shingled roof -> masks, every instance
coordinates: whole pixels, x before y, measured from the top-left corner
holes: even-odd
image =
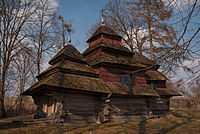
[[[56,54],[49,62],[49,64],[53,65],[54,64],[62,59],[67,59],[73,61],[79,62],[84,64],[88,64],[87,63],[81,54],[75,47],[70,44],[67,45]]]
[[[96,55],[92,57],[88,58],[87,62],[88,62],[90,66],[94,66],[101,63],[107,63],[118,64],[130,66],[135,67],[141,67],[143,68],[148,66],[146,66],[136,62],[134,62],[134,61],[131,57],[130,59],[117,57],[112,56],[103,54],[99,54],[97,55]]]
[[[99,44],[93,45],[92,46],[87,48],[82,54],[84,56],[88,55],[90,53],[95,50],[102,48],[109,48],[113,50],[113,51],[117,51],[122,53],[126,53],[126,55],[131,55],[132,57],[133,54],[128,48],[122,45],[111,44],[111,43],[100,42]]]
[[[103,34],[106,35],[110,35],[108,36],[113,37],[117,39],[117,40],[121,40],[123,38],[112,29],[106,25],[102,25],[98,27],[98,28],[87,41],[88,42],[90,42],[99,35]]]
[[[108,88],[112,93],[125,95],[129,95],[144,96],[159,96],[154,89],[150,88],[151,87],[147,85],[145,86],[130,85],[122,84],[117,84],[107,83],[108,87]]]
[[[168,80],[168,78],[160,72],[159,71],[155,71],[149,70],[145,72],[146,75],[146,79],[149,80]]]
[[[88,55],[94,51],[102,48],[103,49],[111,49],[116,52],[117,50],[122,56],[124,52],[124,54],[129,56],[133,58],[131,59],[128,63],[126,59],[121,59],[121,60],[117,58],[106,56],[98,55],[101,57],[94,56],[86,61],[92,66],[98,62],[99,63],[100,61],[104,62],[104,61],[106,62],[122,64],[126,63],[127,64],[137,64],[138,67],[146,67],[150,66],[155,67],[155,65],[158,69],[159,65],[153,60],[151,60],[143,55],[137,52],[136,51],[132,52],[126,47],[122,45],[118,45],[106,43],[101,42],[101,43],[94,45],[86,49],[82,54],[83,56],[87,56]],[[123,60],[125,61],[122,61]]]
[[[91,91],[97,92],[108,93],[108,91],[107,91],[102,83],[102,81],[97,78],[88,77],[77,75],[69,74],[65,73],[57,72],[39,81],[34,85],[23,93],[23,95],[30,95],[34,92],[38,90],[37,89],[44,86],[48,86],[57,87],[58,91],[61,88],[76,90]]]
[[[77,62],[72,62],[64,60],[60,60],[62,61],[56,63],[43,72],[36,77],[39,79],[39,80],[44,77],[47,76],[48,76],[48,74],[56,70],[56,69],[63,72],[67,72],[73,74],[77,74],[87,76],[94,77],[98,77],[99,75],[99,73],[98,73],[92,68],[85,64],[75,63]]]
[[[133,86],[123,85],[119,85],[110,83],[106,83],[101,80],[97,78],[86,77],[82,76],[77,76],[75,75],[58,72],[59,73],[56,73],[39,81],[34,85],[23,93],[23,95],[30,95],[37,91],[37,90],[46,86],[51,87],[56,87],[48,90],[58,90],[62,88],[66,89],[66,91],[69,90],[78,90],[103,93],[111,94],[109,93],[116,94],[127,95],[131,95],[154,96],[159,96],[154,90],[149,87]]]

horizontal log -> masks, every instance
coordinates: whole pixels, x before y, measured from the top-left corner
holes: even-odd
[[[101,72],[102,77],[119,77],[120,79],[120,77],[119,73],[113,74],[114,73],[105,72]]]
[[[75,93],[77,94],[71,93],[55,93],[54,98],[77,98],[84,99],[84,98],[86,99],[93,98],[94,100],[95,96],[87,94],[80,94],[82,93],[79,94]]]
[[[128,106],[121,106],[115,107],[117,106],[114,106],[110,107],[110,109],[114,109],[115,111],[115,109],[128,110],[133,110],[146,109],[146,106],[136,106],[132,107]]]
[[[126,99],[128,100],[124,99],[123,100],[121,99],[122,100],[112,99],[111,97],[111,102],[109,103],[114,104],[139,104],[137,103],[142,104],[146,104],[146,101],[142,100],[136,100],[132,99],[134,100]]]
[[[66,116],[71,116],[69,117],[78,116],[86,116],[91,117],[89,116],[93,117],[96,117],[97,115],[97,113],[93,111],[87,112],[83,112],[78,111],[74,112],[66,112]]]
[[[146,81],[138,80],[134,80],[134,83],[137,84],[146,84]]]
[[[106,81],[110,82],[108,81],[114,81],[112,80],[116,81],[119,81],[120,83],[120,78],[118,77],[101,77],[102,80]]]
[[[68,112],[85,112],[92,111],[96,111],[96,108],[94,107],[86,107],[88,108],[80,107],[67,107],[66,110]]]
[[[122,113],[121,114],[127,113],[131,113],[129,114],[134,113],[139,113],[137,112],[142,113],[143,112],[147,112],[148,109],[143,109],[139,108],[141,109],[134,109],[136,110],[128,109],[118,109],[120,110],[112,109],[109,111],[112,113],[120,113],[118,114]]]
[[[93,106],[97,104],[99,102],[95,101],[87,101],[77,100],[73,100],[65,99],[64,104],[65,105],[69,105],[67,106],[74,105],[82,105]]]

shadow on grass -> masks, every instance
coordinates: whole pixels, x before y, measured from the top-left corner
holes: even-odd
[[[90,129],[88,130],[91,131],[92,131],[100,129],[109,128],[123,125],[124,124],[126,123],[111,124],[109,123],[107,124],[100,124],[97,126]],[[99,129],[100,126],[104,126],[100,128]]]
[[[156,133],[159,134],[165,134],[171,131],[176,128],[186,124],[189,122],[185,121],[187,122],[177,123],[174,125],[168,128],[164,128],[162,129],[158,132]]]
[[[2,123],[1,121],[0,126],[0,130],[8,129],[13,128],[19,128],[27,126],[23,124],[9,123]]]
[[[181,115],[177,114],[179,115],[175,117],[179,117],[184,118],[187,120],[181,123],[172,122],[170,123],[174,123],[174,125],[168,128],[164,128],[162,129],[158,132],[156,133],[159,134],[165,134],[173,130],[178,127],[185,125],[191,122],[193,118],[194,120],[195,118],[195,116],[189,113],[188,112],[187,116],[184,116],[180,114]]]
[[[74,126],[70,125],[65,126],[67,125],[57,125],[57,128],[58,126],[60,130],[61,128],[63,132],[71,132],[78,129],[83,129],[89,125],[72,125]]]
[[[146,134],[146,126],[145,126],[147,122],[146,123],[146,119],[145,119],[141,121],[140,121],[139,125],[139,129],[138,133],[141,134]]]
[[[109,128],[119,126],[121,127],[124,123],[125,125],[125,122],[123,123],[114,124],[112,123],[99,124],[95,124],[92,126],[90,126],[91,128],[80,131],[80,132],[77,133],[79,134],[89,132],[101,129]],[[84,129],[84,127],[82,128]],[[68,132],[70,132],[69,130]]]

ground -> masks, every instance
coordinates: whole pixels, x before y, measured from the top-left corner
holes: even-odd
[[[56,123],[45,125],[44,123],[40,123],[40,125],[28,125],[26,126],[20,123],[13,123],[13,120],[22,120],[24,121],[31,120],[32,116],[22,116],[10,118],[1,119],[0,122],[0,133],[3,134],[23,134],[27,133],[32,134],[64,134],[62,133],[69,134],[107,134],[105,133],[112,134],[121,134],[125,133],[134,134],[189,134],[187,133],[194,134],[200,134],[200,111],[198,110],[172,110],[172,112],[173,116],[167,118],[153,119],[146,120],[139,122],[135,122],[119,123],[121,122],[113,123],[98,124],[82,125],[72,125],[54,124]]]

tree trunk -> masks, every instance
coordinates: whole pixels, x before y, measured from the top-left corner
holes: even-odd
[[[5,98],[4,94],[4,90],[5,78],[5,73],[2,73],[1,79],[0,82],[0,117],[5,117],[5,113],[4,104],[4,96]]]
[[[151,10],[149,6],[149,3],[152,1],[150,0],[146,0],[146,9],[147,13],[148,27],[148,33],[150,45],[150,52],[151,60],[155,60],[154,49],[153,44],[153,42],[152,37],[153,39],[152,34],[151,27],[152,23],[150,22],[152,22],[151,17],[152,19],[151,14]]]
[[[37,62],[37,75],[41,74],[40,73],[40,54],[38,49]]]

